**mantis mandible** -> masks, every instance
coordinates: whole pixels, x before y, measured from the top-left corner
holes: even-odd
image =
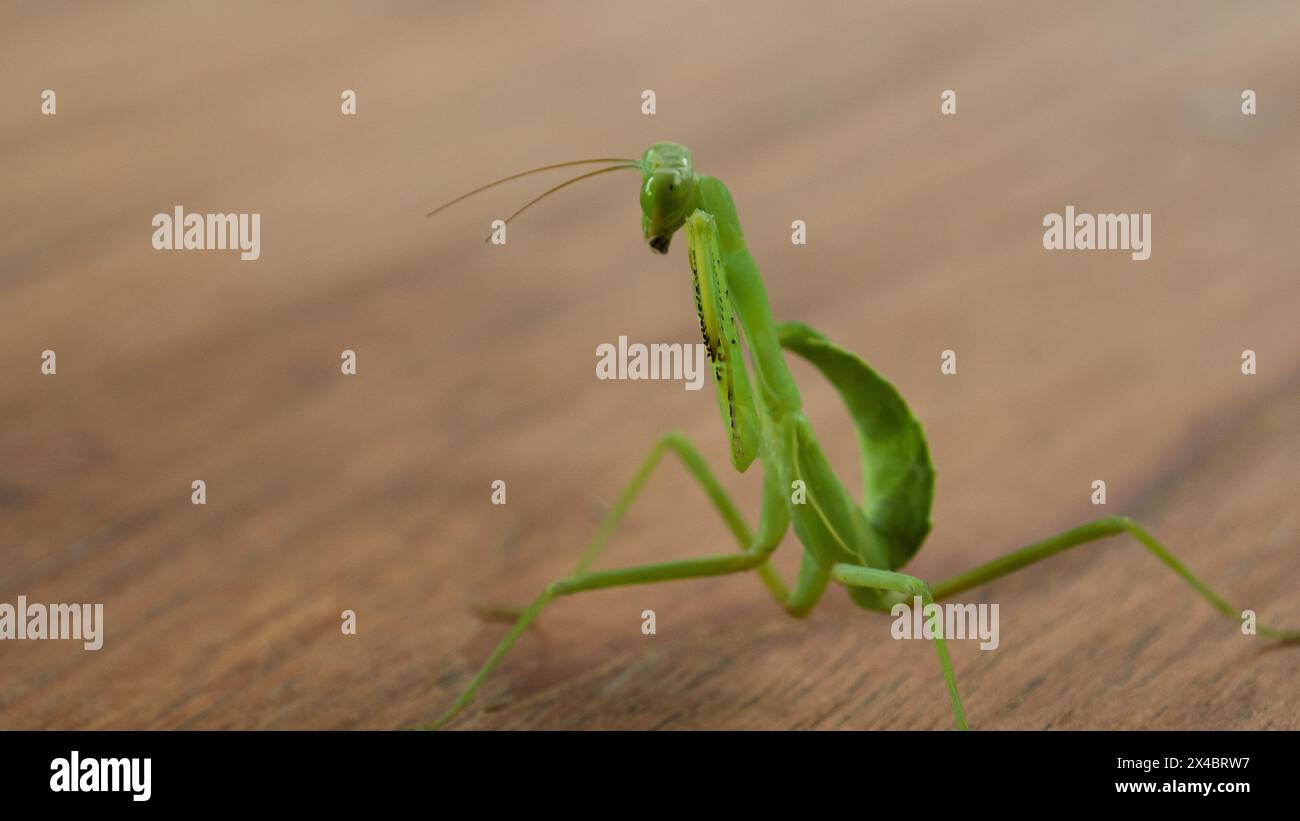
[[[712,373],[733,469],[744,473],[757,458],[762,468],[762,498],[758,526],[752,532],[694,445],[680,432],[669,433],[655,444],[602,522],[571,574],[551,584],[527,607],[450,708],[425,727],[438,729],[462,710],[540,612],[554,599],[591,590],[755,572],[780,606],[795,618],[809,614],[832,582],[844,587],[856,605],[882,613],[917,596],[927,605],[984,584],[1069,549],[1115,535],[1129,534],[1230,620],[1242,613],[1209,588],[1138,523],[1122,515],[1097,519],[1009,553],[932,585],[901,570],[920,548],[929,531],[934,472],[922,428],[896,389],[859,358],[804,324],[774,321],[757,265],[747,249],[732,196],[721,180],[696,172],[690,151],[682,145],[664,141],[651,146],[639,160],[608,158],[547,165],[491,182],[430,212],[430,216],[480,191],[533,173],[583,164],[607,164],[553,187],[512,214],[506,223],[540,200],[573,183],[617,170],[639,172],[643,238],[652,250],[665,255],[674,234],[684,229],[694,286],[695,306]],[[654,469],[669,451],[677,456],[704,491],[736,539],[740,551],[692,559],[605,570],[590,569]],[[857,504],[833,471],[802,408],[801,397],[786,362],[785,351],[805,359],[831,383],[845,403],[857,429],[863,468],[863,500]],[[957,729],[968,727],[941,624],[932,637]],[[790,589],[768,561],[791,527],[803,547],[802,564]],[[1284,631],[1260,625],[1256,634],[1283,641],[1300,641],[1300,631]],[[793,502],[796,483],[802,482],[802,503]]]

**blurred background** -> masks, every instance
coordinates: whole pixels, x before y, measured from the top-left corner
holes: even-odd
[[[662,258],[643,244],[634,175],[606,175],[558,194],[511,225],[507,246],[485,245],[487,226],[564,176],[522,179],[426,221],[428,209],[491,179],[548,162],[639,154],[655,140],[679,141],[731,189],[777,318],[804,320],[863,357],[897,385],[926,428],[938,473],[933,535],[908,570],[932,581],[1100,514],[1135,515],[1215,588],[1268,623],[1300,626],[1298,251],[1300,12],[1293,3],[250,3],[4,4],[0,18],[0,601],[104,602],[105,647],[88,653],[75,642],[0,642],[0,726],[7,728],[400,728],[432,718],[451,702],[506,629],[474,614],[477,603],[526,601],[569,569],[654,439],[676,426],[695,439],[751,521],[757,514],[759,472],[732,473],[713,395],[671,382],[598,382],[595,347],[618,340],[695,343],[698,331],[683,240]],[[889,617],[859,611],[835,588],[806,622],[787,618],[751,575],[585,594],[551,606],[455,726],[517,728],[948,728],[952,719],[931,647],[889,639]],[[967,594],[1000,605],[1000,649],[955,642],[954,661],[972,725],[985,728],[1300,727],[1300,652],[1246,639],[1131,540],[1114,538]],[[677,463],[665,463],[599,563],[609,568],[732,550],[728,531]],[[1044,251],[1042,218],[1069,205],[1086,212],[1151,212],[1153,253]],[[151,218],[179,204],[190,212],[260,212],[262,253],[153,251]],[[810,417],[850,489],[858,489],[856,439],[837,398],[813,371],[795,364]],[[792,534],[775,561],[789,576],[800,553]],[[1089,503],[1094,478],[1108,482],[1107,507]],[[958,374],[939,374],[942,350],[957,351]],[[808,245],[790,244],[792,220],[807,222]],[[340,374],[342,350],[357,351],[358,374]],[[42,90],[57,91],[57,115],[41,116]],[[1241,90],[1257,92],[1258,114],[1241,115]],[[944,89],[957,92],[957,116],[939,114]],[[357,612],[357,636],[340,634],[342,610]],[[58,375],[40,374],[44,349],[57,351]],[[1245,348],[1258,352],[1258,375],[1240,373]],[[357,92],[357,115],[340,114],[342,90]],[[489,504],[495,479],[507,481],[508,504]],[[657,636],[641,635],[644,609],[657,611]],[[189,503],[194,479],[207,482],[207,505]],[[657,113],[640,113],[644,89],[657,92]]]

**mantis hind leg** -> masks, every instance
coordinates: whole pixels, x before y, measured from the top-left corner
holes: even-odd
[[[831,569],[831,577],[848,586],[888,591],[903,594],[909,597],[920,597],[924,605],[933,604],[934,598],[928,585],[920,579],[906,574],[849,564],[836,564]],[[934,640],[942,671],[950,698],[956,728],[960,730],[969,729],[957,687],[951,661],[943,634],[943,619],[935,623]]]
[[[469,704],[483,683],[545,606],[557,597],[591,590],[715,576],[741,572],[757,568],[767,561],[767,554],[758,550],[726,555],[586,573],[578,573],[553,583],[525,609],[516,623],[497,646],[482,667],[447,711],[420,729],[439,729]]]
[[[1234,607],[1197,577],[1143,528],[1130,518],[1119,516],[1096,520],[1011,552],[999,558],[937,583],[932,590],[936,598],[943,599],[1006,575],[1071,548],[1123,533],[1131,535],[1195,590],[1217,610],[1230,619],[1239,621],[1242,611]],[[1268,638],[1287,642],[1300,641],[1300,630],[1282,630],[1258,624],[1257,633]]]

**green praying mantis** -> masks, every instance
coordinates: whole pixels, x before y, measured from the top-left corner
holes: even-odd
[[[430,212],[430,216],[478,192],[532,173],[585,164],[606,165],[554,186],[509,216],[506,223],[554,192],[587,178],[624,169],[639,172],[643,238],[653,250],[665,255],[675,232],[685,231],[699,325],[707,351],[733,469],[744,473],[757,458],[762,468],[762,506],[756,531],[750,529],[696,447],[680,432],[669,433],[655,444],[609,511],[570,575],[551,584],[527,607],[449,709],[424,727],[438,729],[462,711],[540,612],[556,598],[601,589],[754,572],[786,612],[795,617],[807,616],[833,581],[846,588],[851,600],[865,609],[886,612],[917,597],[928,606],[1074,547],[1127,532],[1228,618],[1237,620],[1241,612],[1212,590],[1135,521],[1121,515],[1088,522],[931,585],[902,571],[929,533],[935,474],[922,428],[897,390],[862,360],[803,323],[774,321],[758,267],[747,249],[732,196],[722,181],[697,172],[688,148],[665,141],[651,146],[639,160],[607,158],[560,163],[518,173],[482,186]],[[590,569],[657,465],[668,451],[677,456],[704,491],[739,544],[739,551],[692,559],[605,570]],[[838,391],[855,423],[862,457],[863,499],[857,503],[834,473],[802,408],[801,396],[785,360],[786,351],[807,360]],[[941,626],[937,624],[932,638],[958,730],[969,727]],[[794,587],[789,588],[768,561],[791,527],[804,549]],[[1260,625],[1256,634],[1283,641],[1300,641],[1300,631],[1283,631]]]

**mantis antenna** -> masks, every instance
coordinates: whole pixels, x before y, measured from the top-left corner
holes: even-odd
[[[621,158],[594,158],[560,163],[541,166],[504,177],[479,187],[440,206],[427,213],[425,217],[431,217],[451,206],[456,204],[476,194],[496,186],[525,176],[550,170],[584,164],[601,163],[617,163],[624,164],[616,167],[639,167],[639,161]]]
[[[503,222],[507,225],[526,210],[548,196],[566,187],[585,179],[617,170],[629,169],[640,170],[639,164],[631,163],[612,166],[583,174],[565,181],[549,189],[533,199],[515,211]],[[491,233],[485,238],[485,242],[491,238]]]

